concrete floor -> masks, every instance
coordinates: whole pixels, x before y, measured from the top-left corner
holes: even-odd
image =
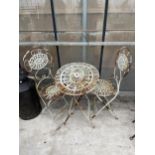
[[[58,109],[53,110],[49,109],[52,113],[48,111],[42,112],[39,116],[34,119],[25,121],[20,119],[20,155],[134,155],[135,144],[135,140],[129,140],[129,137],[134,134],[134,124],[131,122],[134,118],[134,101],[126,102],[122,102],[116,101],[112,103],[112,108],[115,112],[119,118],[119,120],[114,119],[108,111],[104,110],[101,115],[100,115],[92,122],[95,124],[95,128],[91,128],[87,121],[83,116],[79,110],[76,110],[73,116],[69,120],[66,126],[62,127],[59,131],[55,132],[55,130],[62,121],[63,117],[58,119],[58,118],[54,120],[53,117],[58,113]]]

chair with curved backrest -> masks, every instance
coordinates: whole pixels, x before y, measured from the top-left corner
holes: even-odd
[[[45,107],[44,110],[48,108],[50,104],[55,102],[59,97],[63,97],[63,98],[66,104],[66,100],[65,98],[58,88],[55,86],[54,82],[54,78],[52,72],[52,68],[54,64],[53,58],[49,53],[47,49],[43,48],[33,48],[35,49],[28,50],[24,56],[23,59],[25,69],[31,74],[30,78],[34,79],[36,83],[36,87],[38,94],[40,97]]]
[[[32,78],[33,76],[37,82],[38,81],[43,78],[43,76],[49,77],[53,77],[51,70],[51,67],[52,69],[54,63],[53,58],[49,53],[47,49],[43,48],[33,48],[35,49],[28,50],[25,54],[23,58],[23,60],[24,66],[28,73],[32,74]]]
[[[94,118],[102,112],[106,107],[111,108],[109,107],[111,103],[111,102],[115,100],[115,99],[118,95],[119,94],[120,86],[124,76],[126,76],[129,71],[131,65],[132,59],[132,55],[131,57],[130,52],[128,48],[124,47],[121,47],[117,52],[117,57],[115,62],[114,73],[114,78],[116,85],[113,84],[112,81],[105,80],[103,79],[99,79],[95,88],[92,93],[93,94],[98,98],[100,102],[104,102],[103,101],[104,98],[106,101],[105,105],[100,108],[92,117],[93,118]],[[110,98],[108,101],[107,97],[111,97]],[[111,109],[109,109],[111,113],[112,113]],[[115,116],[114,114],[115,118],[118,118]]]
[[[43,48],[33,48],[35,49],[28,50],[25,54],[23,58],[24,68],[25,66],[26,71],[30,74],[29,77],[29,78],[33,78],[31,79],[35,80],[36,86],[36,88],[40,97],[42,101],[45,105],[46,107],[49,103],[49,100],[47,104],[47,100],[43,98],[45,95],[46,97],[44,89],[45,90],[52,85],[53,85],[54,81],[52,72],[52,68],[54,63],[53,62],[53,58],[49,53],[47,49]]]

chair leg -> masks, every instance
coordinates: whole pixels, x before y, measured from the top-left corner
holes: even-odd
[[[108,101],[100,110],[98,110],[96,114],[95,114],[91,117],[92,119],[99,115],[106,107],[110,105],[113,100],[114,102],[115,97],[116,99],[117,93],[113,98]]]
[[[47,104],[44,99],[39,95],[39,96],[41,100],[44,105],[44,107],[42,111],[43,114],[47,109],[49,111],[48,107],[50,106],[51,102],[52,101],[48,101]],[[51,113],[50,112],[50,114],[51,114]]]
[[[100,96],[96,95],[94,98],[93,104],[93,108],[94,112],[93,110],[94,116],[97,110],[97,108],[99,108],[97,105],[99,104],[97,102],[101,103],[105,105],[106,101],[105,103],[105,98],[101,98]]]
[[[106,108],[111,114],[114,118],[118,120],[118,118],[116,114],[115,114],[111,108],[110,104],[107,106],[106,107]],[[103,97],[102,99],[99,97],[97,97],[101,103],[104,105],[106,105],[107,101],[108,103],[108,101],[106,97]],[[103,102],[101,102],[101,101],[102,101]],[[94,102],[94,104],[95,104],[95,103]],[[95,114],[94,113],[94,115],[95,115]]]
[[[53,117],[53,114],[50,108],[49,110],[50,105],[51,106],[52,103],[53,105],[52,101],[49,100],[45,105],[45,102],[42,98],[43,103],[44,101],[45,106],[42,111],[43,114],[45,111],[49,112],[50,116]]]
[[[106,107],[107,109],[113,117],[117,120],[119,119],[113,110],[112,110],[110,105],[109,105]]]
[[[119,119],[117,115],[115,113],[111,108],[111,105],[110,104],[106,107],[107,109],[113,117],[117,120]],[[108,102],[107,98],[105,98],[106,102]]]

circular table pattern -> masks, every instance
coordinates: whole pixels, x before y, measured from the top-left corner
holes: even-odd
[[[99,79],[99,73],[97,69],[93,66],[89,64],[85,63],[78,62],[76,63],[70,63],[63,66],[57,71],[55,78],[55,83],[60,89],[64,94],[74,96],[79,96],[90,92],[94,89],[98,79]]]

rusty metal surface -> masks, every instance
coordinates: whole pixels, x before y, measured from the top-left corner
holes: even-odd
[[[117,56],[115,61],[115,65],[113,75],[113,79],[115,79],[117,86],[117,90],[119,93],[120,89],[120,85],[122,81],[124,76],[128,73],[131,66],[132,61],[132,57],[130,52],[128,48],[127,47],[123,47],[117,50]],[[107,96],[115,95],[116,91],[113,86],[112,82],[104,80],[105,79],[99,79],[94,90],[93,89],[92,93],[98,96],[106,97]]]
[[[24,66],[25,68],[28,72],[41,70],[42,69],[48,65],[48,63],[51,63],[52,65],[53,61],[53,57],[50,56],[46,49],[34,48],[36,49],[29,50],[26,52],[23,58]]]
[[[132,61],[132,57],[128,48],[127,47],[123,47],[118,50],[118,54],[116,55],[118,55],[116,59],[116,62],[117,66],[121,72],[123,72],[124,75],[128,73],[131,66]]]
[[[100,96],[105,96],[103,97],[114,95],[115,93],[115,89],[112,83],[109,81],[103,79],[99,79],[96,84],[95,88],[92,92],[92,94],[94,94]]]
[[[46,88],[44,96],[46,97],[46,99],[53,101],[60,97],[62,94],[60,90],[57,86],[53,85],[50,86]]]
[[[68,95],[75,96],[84,95],[82,94],[88,93],[93,90],[99,77],[99,75],[98,71],[95,67],[91,65],[86,63],[82,63],[78,62],[79,63],[70,63],[63,66],[57,71],[55,78],[55,83],[60,89],[63,93]]]

